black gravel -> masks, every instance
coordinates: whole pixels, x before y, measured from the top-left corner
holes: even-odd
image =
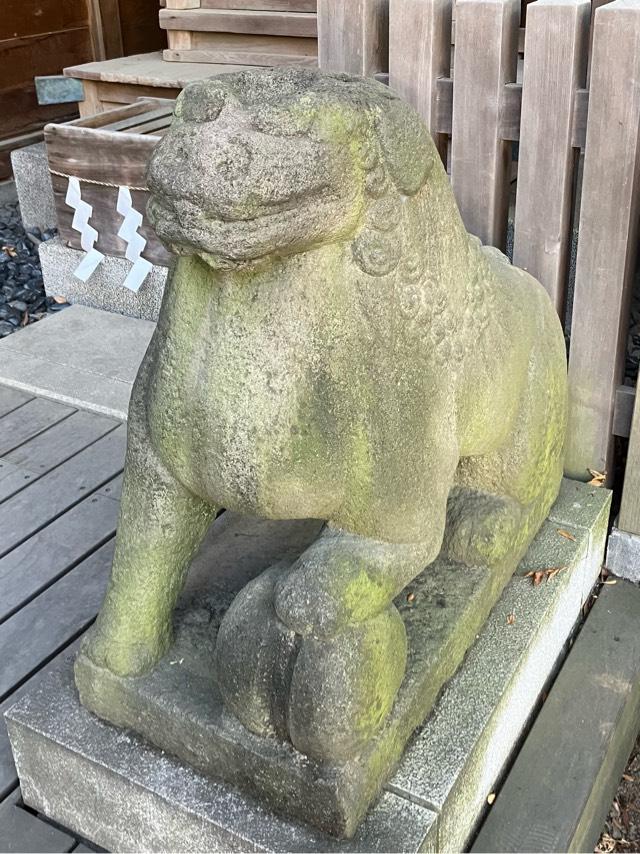
[[[55,236],[56,230],[52,229],[42,233],[38,228],[25,232],[23,227],[17,202],[8,202],[0,205],[0,339],[27,325],[40,319],[50,312],[59,311],[67,306],[67,302],[57,302],[54,297],[47,297],[45,293],[37,248],[40,243]]]

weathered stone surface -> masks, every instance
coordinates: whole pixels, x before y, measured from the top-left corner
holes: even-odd
[[[640,535],[627,532],[620,529],[614,524],[607,543],[606,567],[613,573],[620,577],[636,582],[640,582]]]
[[[474,852],[524,852],[593,851],[602,832],[603,825],[640,727],[640,589],[627,581],[617,580],[614,586],[603,587],[554,684],[472,848]]]
[[[154,265],[137,293],[125,288],[122,284],[131,268],[131,263],[123,258],[107,255],[87,282],[82,282],[73,275],[83,256],[84,252],[66,246],[60,237],[41,243],[39,253],[45,289],[48,295],[64,295],[68,302],[151,321],[157,321],[168,271],[166,267]]]
[[[20,212],[25,229],[39,228],[42,232],[57,226],[56,208],[48,165],[45,142],[41,142],[11,151],[11,162],[20,208]]]
[[[74,831],[111,851],[147,852],[258,851],[280,852],[419,851],[436,814],[391,793],[384,793],[358,830],[353,840],[339,841],[300,823],[276,816],[254,800],[147,745],[131,733],[101,722],[80,704],[73,683],[72,660],[45,681],[39,690],[10,711],[7,720],[25,801]]]
[[[34,394],[126,421],[132,385],[154,328],[153,323],[79,305],[74,305],[42,322],[29,325],[18,335],[11,335],[0,341],[0,382]]]
[[[80,707],[67,672],[8,713],[26,800],[33,806],[111,850],[319,850],[372,851],[463,850],[493,788],[560,657],[580,611],[586,589],[596,580],[598,559],[602,558],[611,493],[578,484],[572,498],[579,506],[574,524],[564,523],[573,533],[594,532],[568,541],[547,525],[530,547],[519,574],[510,581],[456,675],[445,688],[429,720],[409,744],[400,768],[387,784],[385,794],[368,815],[352,841],[337,842],[310,829],[277,817],[240,794],[151,748],[131,734],[106,725]],[[317,535],[317,523],[281,523],[243,519],[225,513],[216,523],[192,567],[183,599],[200,601],[211,581],[210,562],[216,555],[223,598],[232,599],[234,587],[259,574],[264,565],[290,559]],[[155,733],[173,739],[179,731],[175,717],[187,722],[188,731],[197,733],[213,716],[209,690],[203,698],[197,687],[210,677],[214,645],[207,612],[204,620],[178,613],[180,629],[163,677],[166,696],[151,687],[148,678],[126,682],[141,715],[155,719]],[[530,566],[542,566],[543,558],[567,561],[567,569],[536,588],[522,573]],[[209,732],[190,742],[192,751],[210,750]],[[299,774],[294,764],[279,767],[283,777]],[[235,752],[239,743],[232,736],[228,746]],[[167,714],[171,732],[164,732]]]
[[[132,392],[121,519],[111,582],[100,616],[79,660],[77,678],[83,702],[109,720],[123,723],[127,679],[162,673],[172,641],[171,616],[193,555],[219,507],[274,519],[317,518],[327,522],[316,539],[272,581],[244,593],[258,620],[251,633],[233,608],[217,642],[218,683],[227,706],[251,733],[251,752],[268,755],[275,746],[323,769],[320,779],[343,780],[328,787],[330,808],[317,803],[310,813],[299,787],[283,796],[279,777],[256,780],[237,751],[220,765],[231,780],[258,787],[278,808],[299,810],[323,828],[348,837],[459,662],[550,509],[560,485],[566,413],[565,345],[557,315],[542,286],[466,233],[434,144],[417,114],[385,87],[372,81],[299,69],[271,69],[226,75],[192,85],[177,102],[175,121],[152,157],[148,178],[152,196],[148,213],[161,238],[180,256],[168,279],[159,321]],[[357,782],[344,775],[355,762]]]
[[[438,851],[463,851],[486,807],[488,796],[493,790],[535,708],[537,699],[565,653],[567,640],[601,571],[612,493],[565,479],[557,502],[491,614],[460,670],[445,688],[434,710],[411,744],[387,788],[438,811],[438,822],[429,829],[428,844]],[[535,586],[527,572],[564,566],[556,576]],[[562,529],[576,536],[575,542],[558,534],[557,516],[564,519]]]

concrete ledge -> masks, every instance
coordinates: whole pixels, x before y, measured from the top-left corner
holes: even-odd
[[[73,306],[24,328],[0,341],[0,383],[77,407],[94,411],[122,420],[126,419],[132,385],[156,324],[82,306]]]
[[[42,232],[57,226],[56,209],[46,153],[45,142],[41,142],[15,150],[11,154],[12,167],[22,220],[25,229],[39,228]]]
[[[616,527],[616,520],[609,535],[605,565],[609,571],[622,578],[638,583],[640,582],[640,535],[627,532]]]
[[[517,852],[593,851],[640,726],[640,589],[620,579],[612,586],[603,587],[502,789],[472,849],[479,852]]]
[[[483,815],[487,801],[559,659],[599,571],[603,555],[610,501],[609,491],[566,480],[552,513],[492,612],[461,668],[444,689],[436,708],[410,744],[400,766],[352,842],[339,841],[268,812],[249,797],[204,776],[146,744],[136,736],[99,721],[79,704],[69,667],[23,698],[6,715],[26,802],[100,845],[116,850],[183,851],[207,850],[332,851],[462,851]],[[262,529],[235,533],[237,557],[227,554],[224,561],[237,565],[248,544],[270,564],[274,548],[260,548]],[[527,572],[555,569],[560,571],[535,587]],[[199,568],[211,566],[214,551],[196,558]],[[206,547],[216,549],[215,535]]]
[[[40,244],[39,252],[45,289],[49,296],[63,295],[70,303],[91,307],[156,322],[158,315],[169,268],[154,265],[137,293],[130,290],[122,285],[132,265],[126,259],[107,255],[86,283],[76,279],[73,273],[85,253],[68,247],[59,237]]]

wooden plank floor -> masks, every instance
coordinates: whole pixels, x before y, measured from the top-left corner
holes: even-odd
[[[125,426],[108,418],[28,394],[0,385],[0,852],[79,852],[93,850],[84,842],[23,805],[2,713],[64,657],[74,652],[101,605],[110,567],[119,501],[126,440]]]

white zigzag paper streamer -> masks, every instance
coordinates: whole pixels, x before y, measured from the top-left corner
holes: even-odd
[[[125,256],[133,265],[122,285],[136,293],[152,268],[152,264],[140,256],[146,245],[146,241],[137,231],[143,221],[143,215],[133,207],[130,190],[126,187],[120,185],[117,203],[117,210],[124,220],[118,232],[118,236],[127,242]]]
[[[81,246],[86,254],[72,275],[85,283],[104,259],[104,255],[93,247],[98,237],[98,231],[88,224],[93,212],[92,206],[82,200],[79,179],[71,175],[68,180],[68,187],[65,199],[67,205],[75,210],[72,222],[72,228],[80,233]]]

